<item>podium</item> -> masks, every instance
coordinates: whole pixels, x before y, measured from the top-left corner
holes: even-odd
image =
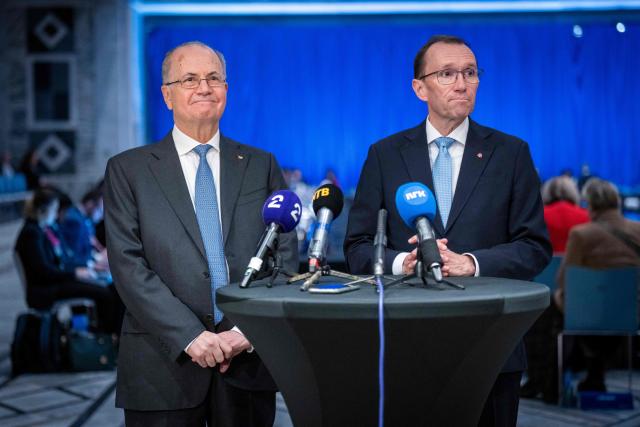
[[[392,427],[417,426],[476,426],[487,396],[504,363],[526,331],[549,304],[549,291],[546,286],[524,281],[480,277],[449,279],[466,287],[465,291],[448,288],[424,287],[420,284],[394,286],[385,291],[385,425]],[[378,332],[377,295],[373,286],[364,284],[360,290],[342,294],[312,294],[300,291],[299,286],[280,283],[269,289],[264,281],[260,281],[243,290],[236,284],[218,289],[217,305],[247,336],[270,371],[286,402],[294,425],[298,427],[376,426],[378,413]]]

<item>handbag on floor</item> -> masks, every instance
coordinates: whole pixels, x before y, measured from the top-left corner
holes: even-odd
[[[83,371],[110,370],[116,367],[117,347],[117,338],[111,334],[80,331],[72,329],[67,336],[67,341],[69,366],[72,371]]]

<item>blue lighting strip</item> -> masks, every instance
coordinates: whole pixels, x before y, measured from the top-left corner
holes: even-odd
[[[512,13],[535,12],[562,12],[640,10],[640,0],[565,0],[563,1],[462,1],[458,2],[444,1],[422,2],[311,2],[307,3],[281,2],[257,3],[170,3],[132,2],[131,6],[134,12],[142,15],[163,16],[223,16],[232,15],[236,16],[249,15],[314,15],[407,14],[456,13]]]

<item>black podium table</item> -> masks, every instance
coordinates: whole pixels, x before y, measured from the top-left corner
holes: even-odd
[[[549,291],[546,286],[529,282],[494,278],[456,278],[451,281],[464,285],[467,290],[405,285],[391,287],[385,293],[385,425],[391,427],[418,426],[475,426],[486,398],[502,366],[523,335],[549,303]],[[298,285],[277,284],[268,289],[264,282],[257,282],[243,290],[236,284],[218,289],[217,305],[247,336],[269,369],[285,399],[294,425],[298,427],[376,426],[378,409],[378,298],[373,286],[365,284],[357,291],[338,295],[301,293]]]

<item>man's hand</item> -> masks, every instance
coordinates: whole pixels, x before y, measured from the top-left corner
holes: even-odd
[[[216,334],[208,331],[203,331],[190,345],[186,352],[191,358],[193,362],[197,363],[203,368],[216,366],[216,364],[220,364],[227,359],[232,357],[233,348],[228,342],[220,337],[220,334]]]
[[[402,273],[406,275],[412,274],[414,272],[415,266],[417,262],[417,248],[407,254],[403,262],[402,269]]]
[[[476,267],[472,257],[467,255],[462,255],[449,250],[446,245],[449,241],[446,239],[438,239],[438,246],[443,263],[442,270],[443,276],[450,276],[454,277],[459,276],[474,276]]]
[[[443,276],[473,276],[475,273],[475,264],[472,257],[465,255],[461,255],[449,250],[447,246],[448,242],[446,238],[436,240],[437,244],[443,263],[442,270]],[[407,241],[411,244],[415,244],[419,243],[416,234]]]
[[[220,365],[219,368],[220,372],[223,373],[227,371],[230,367],[231,359],[242,352],[251,348],[251,344],[246,338],[245,336],[237,331],[232,330],[228,330],[220,333],[217,335],[232,347],[231,356],[226,358]]]
[[[417,260],[417,248],[408,254],[405,258],[403,262],[403,274],[408,275],[413,274]],[[447,250],[446,244],[448,239],[437,239],[436,241],[439,249],[441,253]],[[409,244],[418,244],[418,239],[417,235],[413,235],[408,241]]]

